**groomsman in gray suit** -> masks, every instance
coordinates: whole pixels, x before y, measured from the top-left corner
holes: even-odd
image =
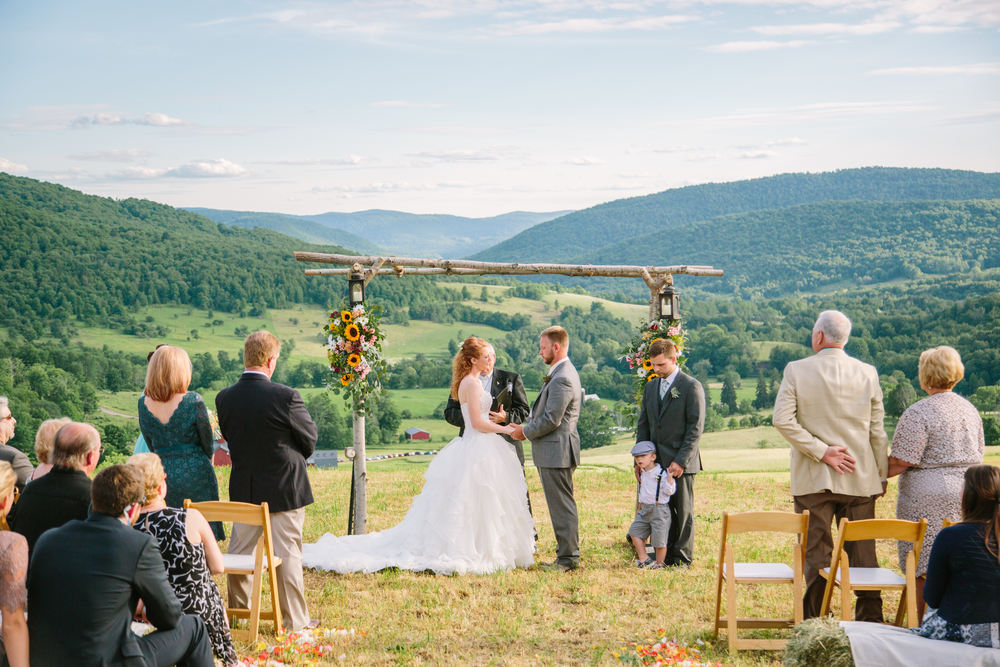
[[[550,369],[526,423],[515,426],[513,437],[518,440],[531,440],[533,461],[538,470],[557,542],[557,557],[554,562],[543,565],[543,569],[558,571],[572,570],[579,567],[579,535],[577,507],[573,495],[573,473],[580,461],[580,440],[577,426],[582,398],[582,388],[577,371],[568,357],[568,334],[562,327],[554,326],[542,332],[540,339],[540,354]]]
[[[693,483],[695,474],[702,469],[699,448],[699,441],[704,429],[705,401],[703,386],[697,380],[681,372],[676,362],[677,350],[672,341],[658,338],[650,346],[649,353],[654,372],[659,376],[645,384],[638,421],[636,441],[652,441],[656,444],[657,462],[675,478],[677,489],[670,502],[671,523],[666,560],[667,565],[690,566],[693,559],[694,535]]]

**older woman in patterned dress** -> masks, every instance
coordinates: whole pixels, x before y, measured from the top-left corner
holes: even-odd
[[[921,387],[929,396],[909,407],[900,418],[893,437],[888,476],[900,475],[896,518],[911,521],[927,518],[928,524],[916,570],[918,617],[923,616],[924,606],[923,590],[933,543],[945,518],[958,522],[962,517],[961,500],[965,472],[970,466],[982,463],[985,450],[983,423],[977,410],[970,402],[951,391],[964,376],[964,368],[959,353],[951,347],[941,346],[922,352],[919,363],[919,378]],[[900,541],[898,547],[900,567],[904,568],[907,555],[912,548],[912,543]]]

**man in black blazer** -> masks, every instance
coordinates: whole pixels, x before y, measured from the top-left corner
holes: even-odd
[[[60,527],[72,520],[87,520],[91,499],[91,481],[89,477],[97,467],[101,452],[100,434],[92,425],[80,423],[71,423],[62,427],[56,434],[50,460],[53,466],[50,472],[27,485],[19,500],[7,517],[9,529],[24,536],[28,544],[30,557],[40,536],[49,529]]]
[[[306,461],[314,452],[318,431],[297,390],[270,381],[280,352],[280,341],[267,331],[258,331],[247,337],[244,349],[245,372],[237,383],[221,391],[216,399],[220,427],[231,457],[230,500],[255,504],[268,503],[275,554],[284,561],[277,568],[277,590],[286,628],[294,632],[312,624],[305,599],[302,566],[302,531],[306,506],[313,502]],[[252,554],[262,531],[261,527],[235,523],[227,552],[233,554]],[[229,575],[228,582],[230,606],[248,607],[251,577]]]
[[[657,339],[651,344],[649,352],[653,370],[659,376],[646,383],[639,414],[636,441],[653,441],[657,451],[657,463],[675,477],[677,489],[670,502],[671,523],[666,560],[667,565],[690,566],[693,560],[694,539],[693,484],[695,474],[702,470],[699,448],[699,441],[704,429],[705,401],[703,386],[696,379],[680,371],[676,361],[677,349],[669,339]]]
[[[28,617],[30,664],[34,667],[74,666],[79,667],[210,667],[214,665],[210,640],[204,623],[199,616],[185,615],[168,579],[156,540],[147,533],[131,529],[144,500],[144,483],[139,471],[128,465],[115,465],[103,470],[94,480],[92,488],[93,514],[85,521],[72,521],[41,536],[32,557],[26,584],[31,611]],[[140,598],[144,602],[146,618],[158,631],[138,638],[130,628]]]

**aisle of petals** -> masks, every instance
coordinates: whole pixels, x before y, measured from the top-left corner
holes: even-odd
[[[277,644],[269,646],[264,642],[259,642],[256,653],[242,659],[240,664],[250,667],[298,667],[316,664],[321,660],[337,659],[341,661],[345,659],[344,647],[350,643],[357,633],[354,628],[317,628],[279,635]]]
[[[706,660],[701,654],[700,649],[666,639],[664,630],[660,629],[656,632],[660,639],[651,641],[647,644],[629,642],[627,650],[620,653],[613,653],[619,663],[669,667],[723,667],[721,662]],[[699,645],[705,645],[699,640]]]

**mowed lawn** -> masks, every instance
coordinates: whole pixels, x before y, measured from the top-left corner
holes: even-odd
[[[792,511],[786,447],[757,448],[760,441],[771,443],[778,436],[769,428],[706,435],[703,456],[707,470],[695,482],[696,560],[691,570],[637,571],[623,539],[633,516],[635,485],[629,466],[627,437],[608,448],[586,451],[575,478],[581,533],[581,571],[567,574],[546,573],[536,568],[483,576],[446,577],[398,571],[344,575],[307,570],[305,578],[311,612],[327,626],[353,627],[360,633],[344,647],[344,665],[613,665],[628,642],[644,641],[662,628],[667,636],[687,643],[706,642],[706,656],[731,666],[780,665],[780,653],[744,652],[730,658],[722,635],[717,644],[711,635],[722,511]],[[369,464],[369,530],[382,530],[398,523],[421,488],[428,457]],[[348,465],[337,471],[309,470],[316,502],[308,508],[303,538],[310,543],[326,533],[345,534],[351,480]],[[773,586],[740,589],[739,615],[777,618],[791,614],[790,588]],[[738,559],[789,562],[793,541],[784,537],[744,535],[733,541]],[[539,534],[538,563],[552,559],[556,545],[537,472],[529,464],[527,478]],[[891,481],[887,496],[876,504],[878,517],[895,517],[896,481]],[[897,568],[896,543],[882,542],[878,548],[880,566]],[[898,595],[885,594],[885,616],[895,614]],[[220,489],[225,497],[229,469],[219,468]],[[987,463],[1000,464],[1000,452],[988,451]],[[758,631],[759,636],[780,636],[778,631]],[[737,452],[735,460],[722,458]]]

